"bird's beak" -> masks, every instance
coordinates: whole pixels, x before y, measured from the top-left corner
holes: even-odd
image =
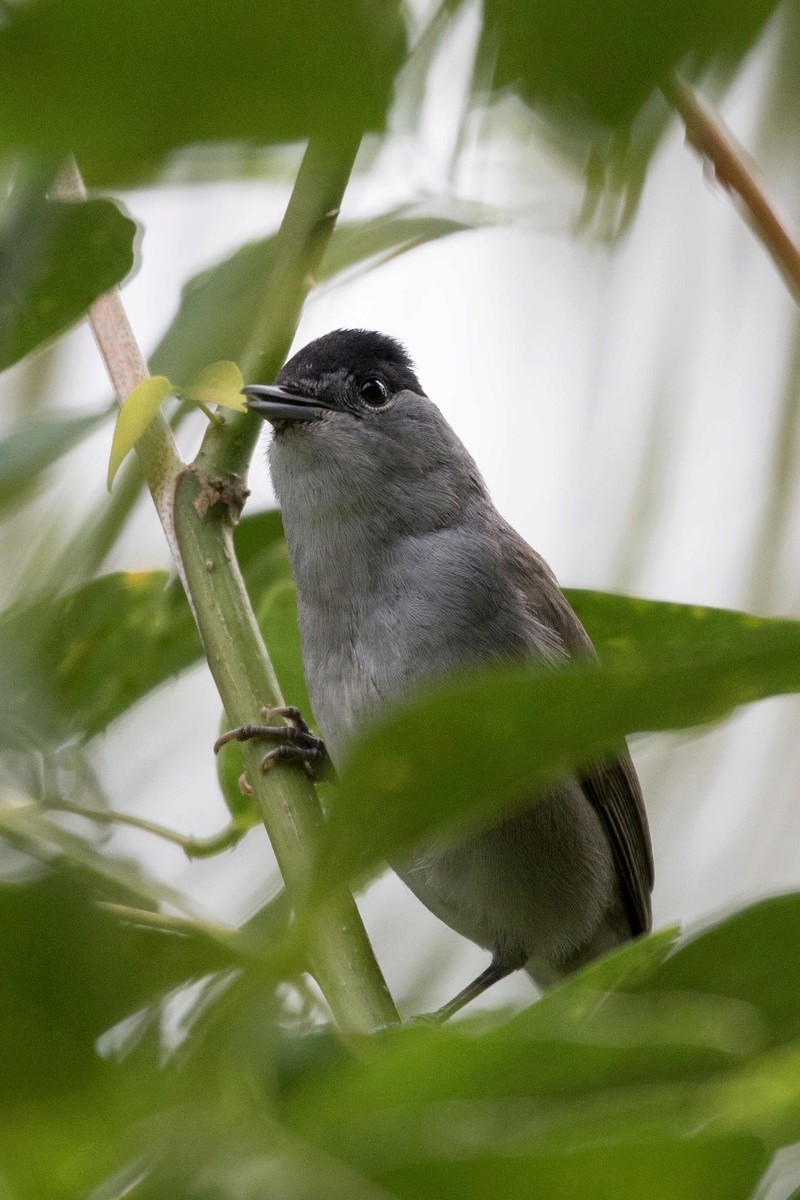
[[[305,396],[276,385],[249,385],[242,389],[242,394],[247,397],[245,402],[248,410],[270,421],[289,421],[306,422],[315,420],[331,407],[318,399]]]

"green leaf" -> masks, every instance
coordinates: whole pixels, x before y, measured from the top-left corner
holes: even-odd
[[[103,0],[53,0],[12,7],[0,32],[0,137],[5,148],[32,147],[62,157],[72,150],[84,171],[107,182],[127,179],[176,148],[200,142],[286,142],[304,139],[314,132],[333,137],[345,130],[381,127],[405,41],[396,4],[386,0],[367,6],[352,0],[333,6],[322,0],[273,0],[268,6],[236,0],[219,0],[200,6],[189,0],[116,0],[113,21]]]
[[[277,583],[267,592],[257,613],[260,626],[286,703],[297,706],[310,723],[313,719],[303,669],[299,630],[297,620],[297,598],[296,587],[290,578]]]
[[[450,826],[484,823],[541,793],[569,769],[613,750],[623,736],[637,731],[682,729],[717,720],[742,705],[765,697],[800,690],[800,623],[736,618],[709,625],[709,636],[675,648],[663,662],[645,657],[618,667],[614,662],[601,667],[573,664],[546,673],[527,667],[486,671],[452,683],[433,686],[373,727],[351,751],[326,834],[320,880],[357,876],[387,858],[403,854],[419,841]]]
[[[639,0],[619,0],[599,5],[590,0],[530,0],[524,5],[508,0],[487,0],[484,8],[486,53],[492,58],[496,88],[518,88],[525,99],[550,119],[558,146],[584,159],[589,145],[608,161],[612,153],[630,158],[632,131],[644,151],[651,151],[665,124],[666,105],[658,103],[658,91],[677,68],[696,78],[711,68],[717,80],[730,72],[753,45],[777,7],[777,0],[711,0],[703,5],[681,0],[653,5]]]
[[[10,1097],[35,1096],[81,1086],[83,1079],[103,1072],[103,1064],[94,1051],[95,1041],[104,1031],[151,1000],[192,979],[231,966],[231,956],[200,934],[162,935],[125,925],[93,902],[93,894],[79,872],[58,869],[31,883],[0,885],[0,950],[8,973],[0,1000],[0,1021],[5,1035],[0,1040],[0,1093],[7,1104]]]
[[[63,741],[71,737],[91,737],[155,688],[201,658],[201,644],[180,585],[164,571],[114,573],[89,582],[62,597],[48,596],[25,608],[10,610],[0,616],[0,705],[5,719],[0,723],[0,742],[15,744]],[[261,597],[289,572],[279,513],[267,512],[245,518],[236,529],[235,540],[242,571],[254,597]]]
[[[277,237],[273,236],[245,245],[228,258],[190,280],[183,289],[180,311],[151,358],[152,369],[183,383],[187,382],[211,359],[231,360],[244,364],[263,291],[275,258]],[[317,283],[328,281],[360,263],[373,260],[496,220],[496,213],[478,206],[448,205],[442,213],[403,209],[366,221],[337,224],[317,275]]]
[[[637,992],[677,992],[721,995],[751,1005],[763,1015],[770,1040],[774,1043],[800,1038],[800,963],[795,955],[787,955],[787,946],[795,945],[800,937],[800,897],[796,892],[766,899],[715,922],[708,928],[681,940],[671,954],[629,986]]]
[[[182,398],[196,404],[209,405],[213,404],[241,412],[246,411],[241,393],[244,383],[241,373],[235,362],[222,360],[205,367],[188,387],[182,391]]]
[[[114,431],[108,469],[107,484],[109,491],[117,471],[122,462],[135,445],[157,413],[164,401],[173,390],[169,380],[163,376],[150,376],[137,385],[129,394],[120,407]]]
[[[95,429],[110,415],[107,411],[85,415],[61,414],[18,422],[0,442],[0,510],[25,498],[38,481],[39,476]]]
[[[702,656],[710,651],[722,651],[726,645],[734,649],[739,639],[759,630],[765,633],[776,626],[776,621],[737,611],[660,601],[605,592],[577,589],[565,589],[565,594],[589,634],[602,661],[610,665],[635,668],[697,654]]]
[[[769,1160],[764,1148],[755,1138],[700,1137],[692,1140],[661,1139],[621,1141],[613,1145],[583,1149],[574,1153],[470,1157],[465,1161],[442,1158],[387,1171],[378,1177],[392,1195],[409,1200],[438,1200],[445,1196],[458,1196],[462,1200],[513,1200],[522,1196],[556,1197],[560,1200],[656,1200],[748,1200]]]
[[[76,204],[52,202],[37,197],[21,203],[11,223],[0,227],[0,370],[5,369],[48,340],[58,335],[82,318],[93,301],[126,277],[133,267],[136,224],[109,200],[93,200]]]

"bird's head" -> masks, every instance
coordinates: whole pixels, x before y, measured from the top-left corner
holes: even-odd
[[[482,484],[473,461],[436,406],[426,397],[406,350],[391,337],[374,331],[339,329],[309,343],[284,365],[274,385],[251,385],[244,388],[248,408],[273,424],[275,435],[269,452],[274,485],[284,509],[302,500],[313,506],[418,509],[425,519],[439,520]]]

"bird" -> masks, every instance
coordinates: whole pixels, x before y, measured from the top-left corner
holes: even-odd
[[[474,459],[423,388],[407,350],[391,336],[366,329],[337,329],[307,344],[285,363],[273,384],[245,386],[246,406],[274,427],[267,460],[281,511],[297,603],[304,672],[319,739],[296,709],[279,709],[289,725],[247,726],[224,737],[272,736],[279,744],[265,756],[264,767],[294,756],[315,770],[326,759],[339,768],[358,730],[432,680],[486,665],[527,662],[544,669],[596,657],[591,641],[546,563],[496,510]],[[540,989],[549,988],[598,956],[651,929],[652,851],[642,791],[626,744],[615,753],[567,776],[543,796],[456,840],[431,839],[393,867],[418,899],[449,927],[491,953],[490,965],[436,1014],[444,1020],[509,973],[524,967]]]

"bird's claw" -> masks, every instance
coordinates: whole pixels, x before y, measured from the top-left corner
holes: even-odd
[[[290,724],[280,725],[244,725],[228,731],[218,738],[214,746],[214,752],[218,753],[223,746],[233,741],[241,742],[258,739],[270,740],[278,744],[261,759],[260,768],[264,774],[281,762],[298,762],[302,764],[311,778],[316,780],[325,775],[328,762],[327,750],[323,741],[312,732],[296,706],[280,706],[269,708],[265,707],[261,710],[266,722],[282,716]]]

